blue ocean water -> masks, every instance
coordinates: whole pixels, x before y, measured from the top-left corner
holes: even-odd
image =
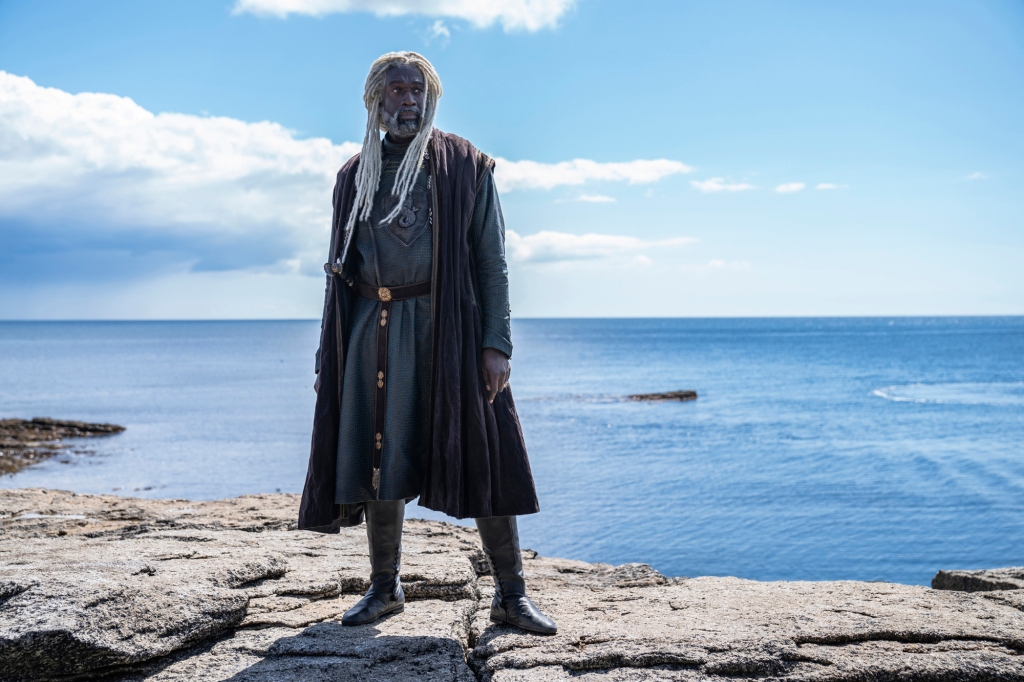
[[[861,579],[926,584],[938,568],[977,568],[1024,564],[1024,318],[932,318],[515,320],[512,382],[542,503],[542,513],[521,519],[522,542],[544,554],[615,563],[641,560],[670,575],[731,575],[759,579]],[[41,416],[121,423],[129,428],[123,435],[81,443],[95,454],[69,454],[0,480],[2,487],[42,486],[94,493],[206,499],[263,491],[300,492],[305,471],[314,399],[312,364],[319,322],[280,322],[190,322],[0,323],[0,418]],[[626,394],[693,388],[701,395],[696,402],[650,404],[627,401]],[[409,515],[441,516],[411,505]]]

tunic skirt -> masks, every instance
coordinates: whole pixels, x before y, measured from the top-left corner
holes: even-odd
[[[389,319],[386,404],[378,491],[372,487],[372,458],[375,445],[374,414],[377,385],[377,336],[382,303],[358,296],[354,297],[351,332],[345,363],[338,442],[335,503],[357,504],[372,500],[410,500],[420,495],[427,459],[431,358],[430,295],[393,301]],[[381,223],[398,201],[390,193],[407,146],[395,144],[384,138],[381,179],[370,218],[357,224],[350,254],[359,280],[375,287],[396,287],[430,280],[432,267],[432,228],[430,176],[425,162],[402,210],[393,221]],[[470,231],[477,268],[478,297],[485,329],[484,345],[511,355],[507,275],[504,253],[504,226],[491,176],[479,193]]]

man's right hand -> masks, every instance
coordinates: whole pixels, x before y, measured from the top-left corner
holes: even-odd
[[[321,380],[319,372],[316,376],[315,382],[313,387],[315,392],[318,392],[321,384]]]

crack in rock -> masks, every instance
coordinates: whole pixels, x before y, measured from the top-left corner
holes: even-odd
[[[729,578],[667,578],[643,563],[612,566],[523,554],[530,597],[559,623],[559,634],[545,638],[488,621],[493,589],[474,529],[440,523],[408,519],[403,562],[408,601],[404,612],[363,627],[341,627],[339,620],[368,586],[365,529],[353,528],[331,536],[292,531],[298,496],[265,495],[210,502],[138,500],[37,490],[0,491],[0,679],[12,682],[43,680],[102,680],[112,682],[399,680],[473,682],[667,680],[780,680],[824,682],[915,680],[1024,680],[1024,590],[951,591],[882,583],[834,582],[759,582]]]

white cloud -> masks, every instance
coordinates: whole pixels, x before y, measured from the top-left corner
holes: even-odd
[[[987,179],[987,175],[977,171],[967,175],[965,179],[970,180],[980,180]]]
[[[611,196],[601,195],[581,194],[576,200],[581,202],[598,203],[609,203],[614,202],[617,200]]]
[[[691,181],[691,185],[703,193],[712,193],[724,191],[735,192],[756,189],[756,186],[746,183],[728,183],[722,178],[717,177],[702,181]]]
[[[297,139],[294,133],[273,122],[249,123],[225,117],[203,117],[171,113],[153,114],[125,97],[92,93],[73,94],[37,85],[29,79],[0,71],[0,217],[9,222],[62,233],[89,245],[105,240],[126,249],[143,248],[190,252],[178,255],[203,267],[225,269],[255,265],[316,271],[323,256],[330,221],[331,193],[337,168],[360,148],[356,143],[334,144],[325,138]]]
[[[591,233],[580,235],[550,231],[542,231],[532,235],[522,236],[512,230],[506,230],[506,249],[510,263],[516,264],[533,264],[575,261],[607,260],[612,261],[626,259],[638,264],[650,264],[651,260],[641,252],[648,249],[682,247],[694,242],[695,238],[685,237],[662,240],[644,240],[630,236],[597,234]]]
[[[443,38],[446,42],[451,36],[450,31],[445,24],[443,20],[439,19],[432,24],[429,30],[428,39],[430,40],[438,38]]]
[[[335,13],[368,12],[380,17],[415,15],[459,19],[481,28],[500,23],[506,31],[517,30],[535,31],[557,26],[558,20],[575,5],[575,0],[236,0],[233,12],[282,17],[294,14],[320,16]]]
[[[520,189],[550,189],[557,186],[580,185],[590,181],[625,181],[631,184],[645,184],[654,182],[671,175],[691,172],[692,168],[680,162],[664,159],[603,163],[585,159],[580,159],[552,164],[525,160],[521,161],[511,161],[496,157],[495,178],[499,191],[510,191]]]
[[[169,113],[153,114],[126,97],[94,93],[70,94],[0,70],[0,245],[0,280],[25,283],[56,277],[84,281],[143,279],[190,271],[241,271],[319,275],[329,238],[332,187],[339,166],[360,148],[356,142],[336,144],[325,138],[302,139],[276,123]],[[679,162],[664,160],[601,163],[579,159],[555,164],[498,160],[497,177],[501,189],[541,189],[607,179],[641,184],[690,169]],[[526,263],[574,260],[645,258],[644,249],[684,245],[689,239],[646,241],[634,237],[546,232],[523,237],[508,231],[510,260]],[[582,194],[582,201],[605,202],[613,198],[598,194]]]
[[[791,182],[778,185],[774,190],[778,193],[793,193],[802,191],[806,186],[806,184],[801,182]]]

